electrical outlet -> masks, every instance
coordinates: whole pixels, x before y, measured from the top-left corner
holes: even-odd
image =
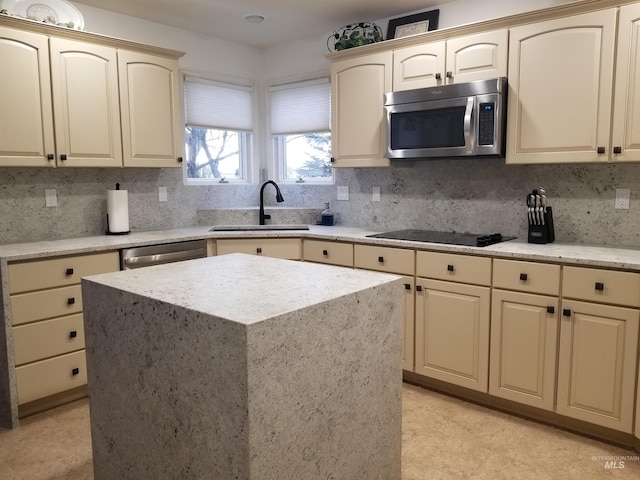
[[[372,194],[372,201],[375,202],[379,202],[380,200],[380,187],[373,187]]]
[[[616,189],[615,205],[615,209],[630,209],[630,189],[622,188]]]
[[[46,207],[57,207],[57,196],[56,189],[45,189],[45,203]]]
[[[167,202],[167,187],[159,187],[158,193],[159,195],[159,202]]]
[[[349,200],[349,187],[347,186],[337,186],[337,200]]]

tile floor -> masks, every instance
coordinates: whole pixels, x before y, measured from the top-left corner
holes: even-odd
[[[403,391],[403,480],[455,480],[462,479],[555,480],[640,479],[640,453],[613,446],[574,434],[526,420],[414,386],[405,384]],[[84,399],[22,420],[20,428],[13,430],[0,430],[0,480],[93,480],[92,471],[88,400]],[[626,459],[623,469],[612,470],[606,469],[604,460],[593,460],[593,456],[628,456],[636,459]],[[282,480],[305,480],[301,479],[277,479]]]

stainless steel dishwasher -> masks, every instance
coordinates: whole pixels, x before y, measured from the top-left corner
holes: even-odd
[[[122,249],[120,253],[121,265],[121,270],[131,269],[175,262],[199,258],[203,258],[207,256],[207,244],[206,240],[195,240],[182,242]]]

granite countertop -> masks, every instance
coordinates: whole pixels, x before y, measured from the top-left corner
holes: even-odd
[[[522,239],[513,240],[485,247],[473,247],[409,241],[372,238],[366,236],[382,232],[353,227],[339,226],[330,227],[311,225],[308,230],[246,231],[238,232],[210,232],[208,226],[198,226],[185,228],[138,232],[120,236],[98,236],[46,241],[0,245],[0,261],[6,262],[60,255],[70,255],[149,245],[210,238],[214,239],[227,238],[264,238],[297,237],[419,249],[442,252],[472,254],[496,257],[604,267],[640,272],[640,248],[619,247],[562,243],[555,243],[544,245],[531,244]]]
[[[82,281],[100,284],[215,317],[243,324],[250,324],[315,305],[369,288],[376,287],[402,277],[389,274],[331,266],[307,262],[289,262],[278,259],[244,254],[230,254],[150,267],[85,277]],[[312,285],[304,281],[313,277]]]

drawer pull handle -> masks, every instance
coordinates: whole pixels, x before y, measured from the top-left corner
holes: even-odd
[[[570,317],[572,313],[570,309],[563,309],[563,316],[568,317]]]
[[[452,71],[447,71],[446,73],[446,77],[449,78],[453,78],[453,74]]]
[[[622,152],[622,148],[619,146],[615,146],[613,149],[613,153],[616,154],[621,154]]]
[[[421,285],[417,285],[416,287],[416,291],[420,292],[422,291],[422,287]]]
[[[404,285],[405,289],[407,290],[411,290],[411,285],[407,283],[405,284]]]
[[[47,154],[47,160],[50,161],[54,160],[54,155],[52,154]]]
[[[182,163],[183,161],[183,157],[177,157],[177,161],[178,163]]]
[[[522,281],[527,281],[528,277],[529,276],[525,273],[520,273],[519,278]]]
[[[555,312],[555,307],[553,306],[547,306],[546,309],[547,313],[552,314],[556,313]]]
[[[73,368],[72,371],[72,375],[74,375],[74,376],[79,374],[79,368]]]
[[[435,74],[435,79],[437,80],[441,80],[442,76],[441,77],[441,72],[440,74],[439,72]]]
[[[74,274],[74,269],[72,268],[67,268],[66,271],[66,275],[69,276]]]
[[[261,252],[262,254],[262,248],[258,247],[257,249],[256,247],[256,253],[260,254]]]
[[[73,330],[74,331],[70,331],[69,336],[69,338],[76,338],[77,336],[77,331]]]
[[[449,272],[453,272],[454,270],[454,265],[449,264],[448,266],[447,264],[447,269]]]
[[[75,304],[75,298],[73,297],[71,297],[67,299],[67,303],[68,305],[72,305]]]
[[[603,153],[604,155],[606,151],[605,147],[597,147],[597,154],[602,155]]]
[[[62,161],[66,161],[67,159],[67,155],[65,154],[61,154],[60,156],[60,160]]]
[[[378,262],[380,263],[384,263],[384,258],[383,256],[379,256],[378,258]]]
[[[596,282],[595,285],[595,290],[599,291],[603,291],[604,289],[604,284],[601,282]]]
[[[322,252],[323,256],[326,256],[324,257],[328,256],[328,250],[323,250]]]

